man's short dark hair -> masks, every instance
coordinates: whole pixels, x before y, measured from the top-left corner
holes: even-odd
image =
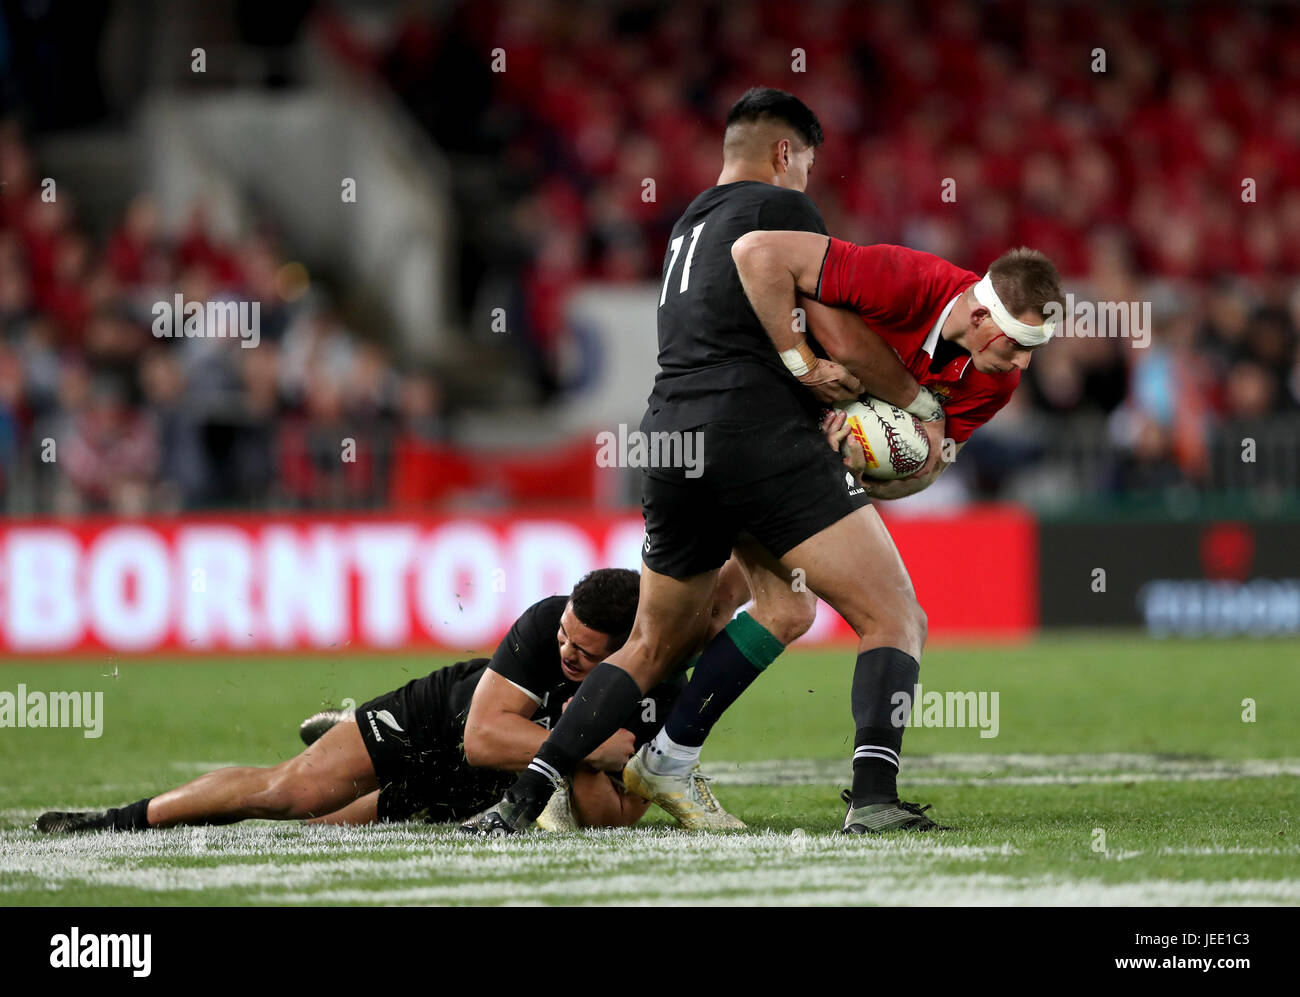
[[[1041,252],[1027,247],[1022,247],[1006,252],[991,264],[989,269],[995,292],[1012,316],[1018,318],[1028,310],[1046,317],[1049,304],[1054,304],[1060,309],[1064,310],[1064,300],[1059,273],[1049,258]]]
[[[580,622],[591,629],[609,635],[610,647],[606,653],[610,653],[623,645],[629,635],[636,615],[639,593],[639,573],[625,569],[603,568],[594,570],[585,575],[574,588],[570,597],[574,613]]]
[[[727,116],[726,125],[729,129],[734,124],[752,123],[767,120],[775,120],[788,125],[808,147],[819,147],[824,140],[823,130],[814,112],[795,96],[787,92],[767,87],[752,87],[743,94],[732,107]]]

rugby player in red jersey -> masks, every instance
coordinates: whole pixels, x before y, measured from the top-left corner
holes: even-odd
[[[791,279],[811,280],[814,300],[800,299],[812,329],[825,350],[852,371],[868,337],[849,309],[893,349],[917,381],[943,401],[947,437],[956,444],[946,461],[932,449],[930,462],[915,476],[891,481],[863,481],[872,496],[887,499],[914,494],[934,481],[973,433],[1008,402],[1033,351],[1050,340],[1054,327],[1043,314],[1063,306],[1059,274],[1044,254],[1024,247],[1006,252],[992,264],[984,278],[931,254],[893,245],[859,246],[833,239],[786,239],[808,233],[753,233],[770,239],[756,239],[742,251],[774,253],[799,271],[786,269]]]

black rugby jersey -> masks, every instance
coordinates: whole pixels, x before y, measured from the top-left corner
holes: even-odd
[[[561,617],[569,597],[560,595],[542,599],[523,612],[514,623],[491,658],[458,663],[445,670],[447,684],[444,688],[449,715],[454,726],[462,734],[475,687],[486,669],[493,670],[532,697],[537,704],[531,720],[551,730],[562,713],[564,704],[581,685],[566,678],[561,668],[557,635]],[[621,726],[633,732],[638,746],[651,739],[668,716],[668,712],[685,681],[679,676],[652,689]]]
[[[787,371],[745,294],[730,251],[735,240],[752,230],[797,230],[828,234],[813,200],[801,192],[755,181],[742,181],[710,188],[698,196],[674,225],[665,257],[657,317],[660,366],[642,424],[643,430],[683,430],[716,421],[781,422],[816,417],[822,405]]]

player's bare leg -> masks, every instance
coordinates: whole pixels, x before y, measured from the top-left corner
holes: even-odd
[[[605,662],[615,666],[633,679],[639,688],[638,696],[663,680],[674,666],[699,644],[710,624],[711,596],[715,589],[718,571],[705,572],[680,580],[654,571],[644,564],[641,569],[638,607],[633,628],[626,643]],[[608,734],[593,743],[600,744]]]
[[[903,735],[919,675],[919,658],[926,639],[926,621],[899,553],[874,507],[862,507],[796,546],[780,559],[785,567],[804,570],[809,588],[835,608],[853,628],[859,639],[851,698],[855,727],[854,777],[844,829],[858,834],[903,828],[925,830],[937,827],[916,805],[898,802],[897,779]]]
[[[815,621],[817,597],[804,586],[800,585],[796,577],[752,537],[745,536],[737,541],[735,551],[736,561],[755,604],[749,614],[781,643],[786,646],[804,635]],[[741,606],[742,602],[731,607],[731,614]]]
[[[370,757],[355,722],[339,723],[295,758],[268,768],[236,767],[217,770],[152,799],[148,809],[149,825],[159,827],[197,823],[227,823],[245,819],[305,819],[333,812],[379,787]]]
[[[501,802],[461,827],[466,832],[480,834],[509,834],[531,826],[556,790],[565,787],[581,759],[613,734],[646,692],[669,674],[701,641],[708,630],[717,570],[706,571],[678,580],[642,565],[638,607],[631,633],[622,647],[588,674],[551,734]]]
[[[926,617],[916,598],[912,583],[891,536],[875,508],[865,505],[788,551],[779,562],[789,570],[802,569],[809,588],[838,611],[858,635],[860,652],[882,646],[895,646],[919,660],[927,635]]]
[[[783,650],[785,646],[805,633],[815,619],[816,597],[795,584],[795,577],[750,536],[739,538],[732,557],[723,568],[715,594],[714,618],[723,617],[730,621],[710,640],[696,666],[691,680],[656,737],[631,758],[624,772],[625,786],[661,807],[689,829],[724,830],[744,828],[743,822],[724,811],[698,771],[701,747],[716,721]],[[754,609],[732,620],[731,616],[753,593]]]
[[[100,813],[47,813],[38,820],[37,828],[44,831],[127,830],[183,825],[213,825],[230,823],[245,819],[303,819],[332,813],[378,788],[373,766],[355,723],[340,723],[294,758],[271,767],[230,767],[216,770],[158,796]]]
[[[378,803],[379,791],[377,789],[331,813],[309,819],[304,823],[315,824],[336,824],[359,825],[375,823],[378,819]]]
[[[710,611],[710,620],[705,640],[706,644],[727,626],[739,608],[751,601],[752,595],[745,575],[734,549],[732,554],[719,572],[716,580],[712,605]]]

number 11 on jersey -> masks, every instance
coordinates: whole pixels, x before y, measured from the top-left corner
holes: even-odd
[[[690,245],[687,252],[678,293],[684,293],[688,287],[692,257],[702,229],[706,223],[702,222],[692,228]],[[665,271],[659,306],[665,303],[669,278],[681,249],[685,236],[677,236],[670,244],[671,258]]]

